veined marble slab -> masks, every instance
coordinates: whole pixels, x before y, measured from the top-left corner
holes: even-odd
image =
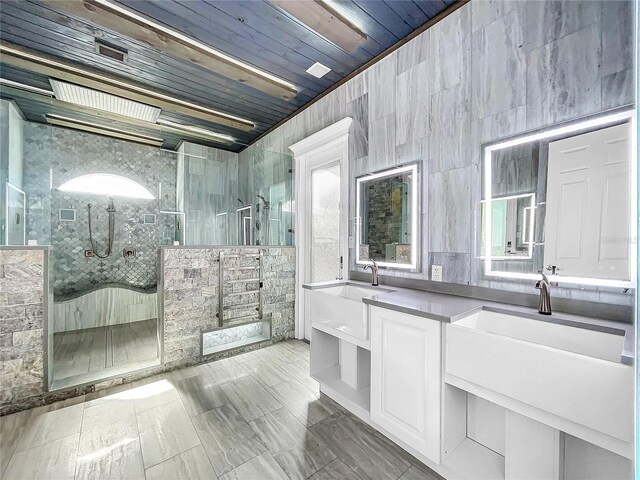
[[[145,293],[130,289],[113,286],[99,289],[76,298],[60,302],[54,302],[53,306],[54,332],[58,332],[76,330],[128,323],[145,320],[157,317],[157,292]]]

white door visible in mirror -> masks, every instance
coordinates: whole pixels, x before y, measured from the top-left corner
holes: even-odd
[[[311,171],[311,202],[310,206],[311,230],[311,282],[317,282],[337,279],[342,276],[342,269],[340,207],[341,170],[339,161],[316,168]]]
[[[549,159],[547,183],[547,200],[544,265],[558,266],[560,275],[596,278],[606,278],[630,280],[629,250],[630,246],[630,192],[631,186],[629,152],[630,124],[626,123],[549,143]]]

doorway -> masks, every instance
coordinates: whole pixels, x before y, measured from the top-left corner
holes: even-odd
[[[311,327],[303,288],[303,284],[347,278],[348,274],[348,132],[352,119],[348,117],[291,146],[295,157],[296,185],[296,245],[297,249],[296,272],[296,338],[311,340]]]

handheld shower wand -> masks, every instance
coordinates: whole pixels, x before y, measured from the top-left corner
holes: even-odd
[[[115,215],[116,210],[114,204],[113,199],[109,197],[109,205],[106,209],[108,213],[108,243],[106,252],[103,256],[97,252],[97,245],[93,238],[92,231],[92,227],[91,212],[92,204],[88,203],[88,218],[89,238],[92,250],[95,256],[102,259],[109,257],[111,255],[114,241]]]

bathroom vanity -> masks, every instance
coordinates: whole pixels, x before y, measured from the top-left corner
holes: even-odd
[[[448,479],[508,479],[631,478],[634,447],[633,372],[633,325],[568,314],[539,315],[535,309],[437,293],[384,286],[374,287],[361,282],[338,281],[305,285],[305,292],[312,329],[310,374],[319,381],[323,392]]]

